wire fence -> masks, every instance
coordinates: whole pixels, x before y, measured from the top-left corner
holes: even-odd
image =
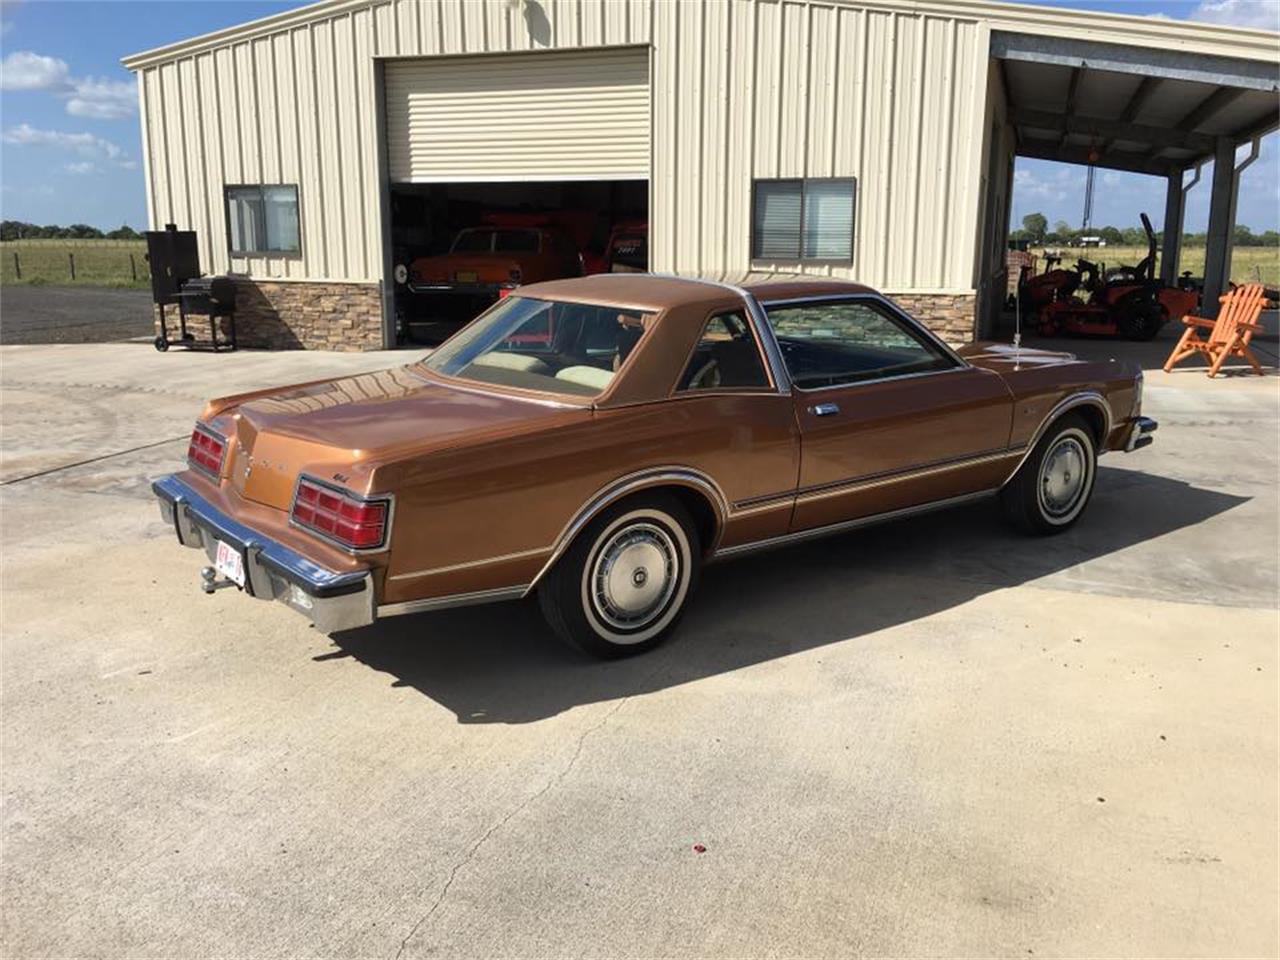
[[[72,285],[146,288],[150,282],[145,242],[125,240],[19,240],[0,243],[0,284]]]

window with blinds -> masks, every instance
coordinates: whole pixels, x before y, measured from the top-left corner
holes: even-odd
[[[851,179],[814,179],[758,180],[754,181],[752,259],[775,261],[834,261],[847,263],[852,260],[855,192],[855,180]]]

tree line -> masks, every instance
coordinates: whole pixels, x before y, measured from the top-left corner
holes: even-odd
[[[33,224],[14,220],[0,221],[0,241],[8,241],[24,239],[91,239],[136,240],[142,239],[142,234],[127,225],[105,232],[98,228],[83,224],[74,224],[67,226]]]
[[[1139,227],[1117,228],[1113,226],[1091,227],[1087,230],[1071,228],[1065,221],[1058,220],[1050,230],[1048,219],[1041,213],[1035,212],[1022,217],[1022,228],[1011,231],[1009,239],[1015,243],[1024,243],[1034,246],[1049,244],[1077,245],[1083,237],[1096,237],[1113,246],[1145,246],[1147,240],[1144,231]],[[1280,247],[1280,232],[1270,230],[1255,235],[1247,225],[1236,225],[1233,244],[1238,247]],[[1207,233],[1183,233],[1183,245],[1197,246],[1206,244]],[[1163,242],[1163,231],[1156,231],[1157,242]]]

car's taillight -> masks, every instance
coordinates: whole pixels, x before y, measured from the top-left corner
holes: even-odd
[[[216,480],[220,478],[226,443],[224,438],[198,423],[190,438],[187,454],[188,464],[200,470]]]
[[[350,548],[360,550],[375,549],[385,544],[389,514],[389,499],[363,499],[302,477],[299,481],[291,512],[291,519],[301,526]]]
[[[522,279],[522,270],[519,268],[513,268],[509,270],[509,279],[513,282],[519,284]]]

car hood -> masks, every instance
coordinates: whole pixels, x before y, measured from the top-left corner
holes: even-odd
[[[1011,344],[996,342],[977,342],[966,345],[956,352],[972,365],[991,370],[1001,374],[1032,368],[1039,368],[1079,363],[1079,359],[1071,353],[1023,347],[1015,347]]]
[[[217,401],[220,425],[234,436],[230,474],[234,486],[249,499],[287,509],[298,474],[305,471],[332,479],[336,475],[368,476],[367,466],[406,456],[487,442],[498,437],[513,436],[590,416],[590,406],[515,395],[438,379],[414,365]],[[359,491],[362,484],[354,478],[350,485]]]

